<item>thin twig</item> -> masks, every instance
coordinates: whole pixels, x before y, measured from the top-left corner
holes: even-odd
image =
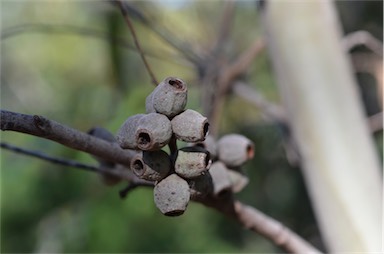
[[[33,157],[56,164],[64,166],[72,167],[87,171],[96,172],[103,171],[97,166],[80,163],[80,162],[72,160],[60,158],[50,156],[39,151],[34,151],[12,145],[7,143],[1,142],[0,145],[1,148],[17,153],[30,156]]]
[[[138,39],[133,26],[130,20],[128,12],[124,5],[122,1],[118,0],[117,1],[117,2],[120,8],[121,12],[130,31],[134,41],[134,43],[138,51],[139,52],[143,62],[148,73],[151,78],[152,83],[156,86],[158,85],[158,82],[147,61],[139,43]]]
[[[89,172],[113,176],[130,182],[136,184],[137,186],[141,185],[146,186],[153,186],[152,182],[145,181],[138,178],[134,175],[132,173],[129,169],[125,167],[115,166],[110,168],[105,167],[100,164],[99,166],[90,165],[67,159],[59,158],[47,155],[39,151],[34,151],[27,149],[15,146],[7,143],[1,142],[0,145],[1,148],[6,149],[13,152],[29,156],[43,160],[51,163],[83,170]]]
[[[180,53],[189,61],[192,63],[197,64],[200,62],[200,57],[192,50],[192,46],[188,43],[179,40],[180,36],[177,36],[169,31],[163,26],[158,23],[152,19],[147,18],[140,10],[136,8],[131,4],[127,2],[122,2],[126,10],[133,18],[137,20],[150,29],[156,34]],[[114,0],[113,3],[116,3],[116,0]]]

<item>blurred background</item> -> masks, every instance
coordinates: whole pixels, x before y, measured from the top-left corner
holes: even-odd
[[[134,45],[133,40],[118,8],[107,1],[1,1],[1,108],[25,114],[38,114],[83,131],[99,125],[115,133],[128,116],[145,112],[145,98],[154,88]],[[67,253],[72,252],[82,253],[161,252],[229,252],[238,253],[280,251],[262,237],[248,231],[220,214],[197,203],[191,203],[183,216],[172,218],[165,217],[154,207],[152,190],[140,188],[132,192],[123,201],[118,194],[125,184],[112,187],[103,185],[98,175],[20,155],[1,149],[1,252]],[[298,164],[287,156],[287,131],[284,126],[264,119],[258,109],[238,96],[228,94],[218,128],[218,135],[234,132],[244,134],[255,143],[256,157],[244,167],[251,180],[247,188],[237,195],[240,200],[257,208],[286,225],[320,249],[325,251]],[[160,80],[168,76],[178,76],[189,84],[189,99],[187,107],[202,112],[200,78],[201,70],[185,57],[194,54],[208,56],[217,36],[225,6],[225,1],[131,1],[127,3],[138,11],[131,17],[139,40],[155,76]],[[235,1],[235,10],[231,26],[231,33],[225,45],[226,60],[233,60],[263,33],[256,1]],[[337,1],[337,6],[345,34],[365,29],[382,41],[383,1]],[[92,157],[49,141],[18,133],[4,132],[1,136],[1,141],[61,158],[73,159],[92,165],[98,164]],[[250,84],[269,102],[279,104],[279,95],[265,49],[257,57],[242,78]],[[382,111],[381,85],[370,68],[357,69],[356,74],[368,117]],[[352,58],[370,54],[368,49],[362,46],[351,51]],[[373,133],[382,160],[382,129]],[[146,15],[146,23],[140,15]]]

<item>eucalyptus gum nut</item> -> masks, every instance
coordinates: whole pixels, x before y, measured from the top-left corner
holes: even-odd
[[[190,200],[190,194],[188,182],[174,173],[165,178],[155,185],[154,190],[154,201],[157,207],[164,215],[171,216],[178,216],[184,213]]]
[[[138,147],[136,140],[136,132],[138,125],[139,120],[146,115],[142,114],[137,114],[128,118],[122,125],[119,129],[116,136],[117,143],[124,149],[137,149]]]
[[[168,77],[161,82],[154,90],[152,93],[152,107],[149,103],[148,109],[154,108],[157,112],[165,115],[171,118],[176,115],[183,111],[186,105],[187,101],[187,84],[182,80],[178,78],[172,77]]]
[[[215,139],[210,135],[207,135],[205,138],[205,140],[197,143],[191,143],[188,145],[193,146],[199,146],[207,150],[210,154],[211,159],[213,160],[217,158],[217,147]]]
[[[209,152],[204,149],[200,147],[184,147],[178,151],[177,157],[175,161],[175,172],[179,175],[185,178],[189,179],[197,177],[207,172],[211,164]]]
[[[243,190],[249,182],[249,178],[243,174],[241,172],[230,169],[228,169],[228,174],[231,182],[231,186],[232,192],[237,193]]]
[[[138,125],[136,130],[135,139],[137,146],[140,150],[144,150],[149,151],[158,150],[168,144],[172,136],[172,132],[171,123],[169,119],[164,115],[156,113],[152,113],[145,115],[138,121]]]
[[[208,132],[209,124],[207,118],[203,116],[199,113],[193,110],[188,109],[173,118],[171,122],[173,131],[176,137],[181,140],[187,142],[197,142],[204,141],[206,136]]]
[[[232,186],[232,185],[229,174],[228,175],[228,170],[224,163],[217,161],[210,166],[209,173],[212,177],[213,189],[213,193],[215,196],[219,196],[224,193],[231,190]]]
[[[217,144],[218,158],[223,162],[229,167],[237,167],[243,165],[247,161],[253,158],[254,154],[254,145],[252,141],[245,137],[241,135],[237,134],[230,134],[222,137],[218,140]]]
[[[153,92],[149,94],[146,98],[145,107],[146,105],[146,111],[147,115],[149,113],[156,113],[156,111],[153,105]]]
[[[152,181],[159,181],[167,176],[171,169],[171,163],[170,158],[167,153],[161,150],[156,151],[144,151],[135,155],[131,161],[130,167],[134,174],[140,178],[145,180]]]
[[[101,127],[92,127],[87,133],[91,135],[99,138],[109,142],[116,142],[116,139],[114,135],[106,129]]]
[[[213,193],[213,185],[212,178],[210,174],[205,174],[192,179],[187,180],[188,184],[189,182],[190,190],[191,200],[198,200],[203,198],[212,193]]]

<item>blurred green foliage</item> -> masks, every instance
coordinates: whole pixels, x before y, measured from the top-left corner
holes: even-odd
[[[1,150],[1,252],[97,253],[148,252],[275,252],[279,250],[262,237],[248,231],[214,211],[192,202],[183,216],[175,218],[164,217],[154,206],[152,190],[143,188],[132,191],[124,201],[119,198],[118,191],[125,187],[123,183],[114,187],[104,186],[97,175],[49,163]],[[102,126],[115,133],[119,127],[128,116],[145,111],[144,99],[153,88],[144,66],[137,53],[122,46],[118,38],[123,38],[133,45],[131,37],[118,10],[107,2],[95,1],[23,1],[19,2],[3,1],[1,13],[2,33],[9,32],[17,26],[50,24],[54,26],[70,25],[100,32],[106,36],[98,38],[75,32],[39,31],[24,30],[1,41],[1,108],[27,114],[39,114],[85,132],[93,126]],[[323,247],[300,171],[287,162],[283,144],[286,133],[283,127],[263,122],[257,109],[237,97],[230,97],[225,107],[225,115],[222,120],[220,133],[237,132],[246,135],[256,143],[256,158],[245,166],[251,180],[249,186],[237,197],[284,223],[317,246]],[[203,52],[215,38],[223,6],[221,1],[167,1],[162,3],[139,1],[134,3],[157,23],[166,28],[195,50]],[[195,69],[171,47],[148,28],[137,22],[133,22],[142,46],[149,56],[148,60],[159,80],[167,76],[177,76],[187,81],[190,90],[188,108],[201,110]],[[242,52],[261,32],[254,1],[238,1],[229,48],[233,59]],[[59,157],[73,159],[95,165],[96,161],[86,154],[74,151],[49,141],[17,133],[7,132],[0,137],[2,141]],[[279,101],[278,92],[273,79],[266,53],[262,53],[251,67],[246,78],[253,84],[271,101]],[[382,152],[382,134],[377,136],[377,142]]]

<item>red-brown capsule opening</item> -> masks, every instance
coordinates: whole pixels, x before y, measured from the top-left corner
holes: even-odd
[[[246,148],[247,158],[248,159],[252,159],[254,156],[254,149],[253,145],[249,144],[248,144]]]

